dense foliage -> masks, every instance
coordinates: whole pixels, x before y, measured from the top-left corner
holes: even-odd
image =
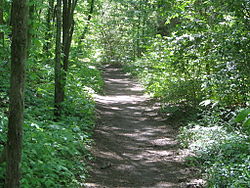
[[[244,129],[235,128],[236,125],[234,117],[229,120],[224,120],[219,116],[224,115],[230,116],[231,112],[227,112],[224,108],[220,109],[216,108],[211,112],[202,114],[202,118],[198,121],[190,121],[187,126],[181,128],[179,138],[183,147],[190,149],[195,155],[195,156],[189,158],[189,163],[194,166],[201,166],[206,174],[204,178],[208,180],[207,185],[209,187],[249,187],[250,183],[249,172],[250,167],[249,163],[250,149],[250,142],[249,133],[245,134]],[[242,116],[242,111],[237,117]]]
[[[91,52],[88,44],[84,41],[80,41],[78,28],[87,24],[81,20],[77,20],[76,24],[80,25],[76,30],[73,39],[70,56],[70,63],[67,75],[67,83],[65,89],[65,100],[62,104],[63,110],[59,119],[54,116],[54,68],[55,46],[55,23],[50,11],[54,9],[55,1],[37,1],[30,4],[29,38],[29,54],[28,61],[26,65],[26,83],[24,137],[22,165],[22,176],[21,183],[22,187],[80,187],[87,175],[87,169],[86,161],[91,159],[88,147],[91,145],[91,137],[95,119],[95,105],[93,99],[93,94],[101,91],[103,83],[100,72],[97,68],[94,59],[90,59]],[[6,141],[6,137],[8,116],[9,84],[10,68],[9,64],[10,60],[11,28],[8,23],[10,22],[10,14],[11,2],[4,1],[3,17],[4,23],[0,28],[0,32],[4,32],[4,37],[1,41],[0,46],[0,121],[0,130],[1,152]],[[83,18],[87,19],[89,3],[83,2],[77,8],[77,13]],[[5,176],[5,163],[0,163],[0,187],[3,187]]]
[[[43,78],[31,78],[26,90],[27,95],[26,100],[26,104],[24,132],[24,146],[22,169],[23,169],[22,182],[22,187],[65,187],[65,185],[72,187],[78,187],[80,183],[84,182],[87,172],[86,161],[90,159],[88,148],[91,142],[91,136],[94,123],[94,103],[92,97],[93,93],[99,91],[102,82],[99,71],[92,65],[75,60],[73,64],[71,73],[68,77],[67,94],[67,100],[64,104],[65,109],[61,120],[55,122],[53,112],[53,81],[51,71],[51,67],[43,68],[36,71],[44,76]],[[7,117],[7,104],[3,101],[7,101],[6,95],[1,91],[2,96],[1,101],[2,106],[1,111],[1,122],[0,126],[1,134],[1,141],[5,141]],[[4,164],[1,164],[1,185],[3,184],[4,172]],[[82,68],[76,70],[80,66]]]
[[[183,147],[187,147],[197,155],[191,160],[198,161],[192,165],[203,167],[208,187],[250,187],[249,162],[249,133],[250,126],[249,113],[250,91],[250,55],[249,51],[250,38],[249,34],[250,8],[249,1],[245,0],[236,1],[212,0],[205,1],[197,0],[186,1],[182,0],[176,1],[163,0],[159,1],[148,0],[136,1],[121,1],[112,1],[112,5],[108,0],[104,6],[107,11],[103,12],[101,20],[102,25],[98,25],[99,33],[98,38],[102,38],[96,44],[99,49],[99,57],[109,62],[123,63],[125,70],[138,78],[144,85],[148,93],[162,102],[162,113],[171,114],[182,120],[182,127],[180,131],[180,141]],[[178,111],[186,112],[184,114]]]
[[[208,187],[250,187],[249,147],[250,119],[249,115],[250,91],[250,0],[157,0],[94,0],[78,1],[73,12],[73,20],[68,28],[63,25],[62,32],[58,30],[57,4],[55,0],[40,0],[29,2],[28,60],[26,67],[26,90],[23,161],[22,166],[23,175],[22,180],[22,187],[76,187],[83,182],[87,172],[85,162],[90,156],[87,149],[91,141],[91,131],[94,125],[94,103],[91,95],[96,92],[100,92],[103,84],[100,73],[96,67],[97,63],[116,63],[123,64],[125,70],[140,80],[150,94],[161,101],[163,114],[173,114],[177,117],[179,111],[186,111],[182,117],[176,118],[182,120],[182,126],[179,137],[183,147],[189,148],[195,155],[190,161],[191,165],[200,166],[204,171]],[[1,151],[6,140],[6,126],[8,119],[10,60],[11,30],[11,1],[0,0],[0,131]],[[56,108],[54,99],[55,57],[60,56],[63,60],[68,54],[56,45],[58,33],[67,34],[71,40],[69,46],[70,50],[67,69],[60,69],[60,74],[66,77],[61,80],[65,94],[65,98],[60,105],[60,117],[55,117]],[[4,168],[5,164],[1,162],[0,177],[0,187],[3,183],[5,174]],[[63,36],[62,46],[64,50],[67,43]],[[54,50],[59,48],[59,54]],[[63,21],[67,20],[64,14]]]

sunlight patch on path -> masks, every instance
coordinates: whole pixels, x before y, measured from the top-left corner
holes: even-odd
[[[105,68],[104,76],[105,78],[105,87],[104,91],[105,95],[94,95],[97,105],[97,113],[99,117],[99,122],[95,131],[94,138],[96,142],[92,150],[93,154],[97,160],[92,165],[91,177],[85,187],[88,188],[111,188],[115,187],[120,188],[138,188],[142,187],[149,188],[165,187],[178,188],[186,187],[187,176],[191,174],[183,164],[183,154],[179,155],[176,138],[176,132],[172,126],[166,123],[164,119],[158,115],[159,106],[150,104],[149,96],[143,93],[143,88],[137,83],[128,78],[128,76],[123,73],[120,68],[109,66]]]

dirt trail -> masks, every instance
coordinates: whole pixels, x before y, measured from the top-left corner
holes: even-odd
[[[110,188],[115,187],[123,188],[151,187],[149,188],[160,187],[196,187],[187,183],[192,172],[192,171],[183,165],[183,155],[179,154],[176,138],[176,130],[164,121],[157,113],[157,106],[152,105],[148,96],[143,94],[143,90],[138,83],[132,80],[118,68],[114,66],[107,66],[104,73],[105,85],[105,96],[96,96],[97,108],[100,119],[95,131],[94,137],[95,143],[92,151],[96,159],[93,165],[90,174],[91,175],[84,187],[91,188]]]

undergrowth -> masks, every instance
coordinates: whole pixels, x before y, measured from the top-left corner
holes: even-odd
[[[43,66],[32,69],[34,67],[28,67],[28,71],[35,71],[37,74],[28,74],[27,82],[26,99],[23,152],[22,165],[22,178],[21,183],[23,188],[38,188],[80,187],[87,176],[87,168],[86,161],[92,159],[88,149],[92,141],[91,139],[92,131],[94,126],[95,116],[94,112],[95,106],[92,96],[93,93],[101,91],[103,83],[100,73],[93,65],[87,64],[77,60],[72,63],[70,72],[67,78],[67,88],[66,93],[67,99],[64,103],[64,109],[63,114],[59,121],[54,121],[53,92],[54,94],[52,67],[48,66]],[[8,104],[3,101],[8,101],[4,97],[5,95],[2,91],[0,118],[0,140],[6,142],[7,122],[7,108]],[[0,187],[4,185],[5,169],[5,165],[3,162],[0,169]],[[44,76],[39,78],[31,76],[40,74]]]
[[[204,172],[204,178],[207,182],[207,187],[212,188],[246,188],[250,187],[250,165],[249,161],[250,151],[250,121],[249,96],[249,75],[243,70],[248,70],[244,64],[246,60],[234,57],[232,62],[232,54],[226,49],[222,51],[217,47],[212,45],[208,47],[206,44],[212,44],[205,36],[210,33],[214,40],[214,45],[220,42],[221,31],[211,32],[210,30],[197,33],[196,29],[193,32],[182,34],[183,29],[167,37],[158,36],[154,38],[151,46],[148,46],[144,53],[134,61],[124,65],[124,70],[128,72],[139,80],[144,86],[147,92],[153,97],[158,99],[163,105],[161,112],[172,122],[176,122],[176,128],[181,126],[179,138],[182,146],[190,149],[195,155],[190,162],[194,166],[202,168]],[[235,43],[229,44],[230,48],[234,48]],[[212,50],[208,53],[204,53],[204,50]],[[224,35],[225,39],[232,35]],[[241,49],[243,53],[247,50]],[[221,43],[222,48],[226,47]],[[229,28],[228,33],[232,32]],[[243,44],[241,48],[245,48]]]
[[[215,100],[202,100],[204,96],[201,91],[200,87],[194,87],[202,85],[194,80],[173,80],[172,74],[175,72],[169,73],[171,69],[165,71],[163,66],[158,66],[150,59],[147,55],[145,58],[134,62],[129,65],[125,65],[124,70],[137,77],[146,88],[146,92],[150,93],[152,97],[158,98],[162,103],[161,113],[168,118],[168,120],[177,124],[176,128],[181,126],[178,137],[182,147],[187,148],[195,155],[187,159],[188,164],[202,169],[204,179],[208,188],[250,188],[250,116],[250,109],[245,109],[247,105],[239,104],[236,105],[232,102],[235,98],[229,97],[219,101]]]
[[[196,156],[190,157],[188,161],[190,165],[203,168],[204,176],[207,181],[207,187],[216,188],[230,187],[231,188],[246,188],[250,187],[250,141],[249,132],[238,127],[235,121],[235,116],[229,114],[236,114],[231,111],[225,113],[225,109],[221,110],[210,109],[210,114],[206,112],[201,113],[201,119],[198,121],[189,122],[188,126],[185,126],[180,129],[179,139],[182,146],[190,149]],[[220,113],[224,114],[224,118],[228,116],[232,116],[230,120],[223,120],[223,118],[219,118]]]

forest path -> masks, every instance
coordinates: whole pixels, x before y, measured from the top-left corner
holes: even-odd
[[[164,187],[196,187],[187,183],[188,177],[192,176],[192,171],[183,164],[183,154],[180,154],[176,138],[177,132],[174,127],[164,121],[157,113],[158,107],[150,102],[149,97],[143,94],[143,90],[141,86],[130,78],[117,67],[109,65],[105,68],[104,75],[105,83],[104,96],[100,95],[96,96],[97,108],[97,112],[100,116],[94,134],[95,143],[93,147],[92,152],[96,159],[92,165],[90,173],[90,177],[84,187],[91,188],[111,188],[113,187],[123,188],[151,187],[149,188]]]

